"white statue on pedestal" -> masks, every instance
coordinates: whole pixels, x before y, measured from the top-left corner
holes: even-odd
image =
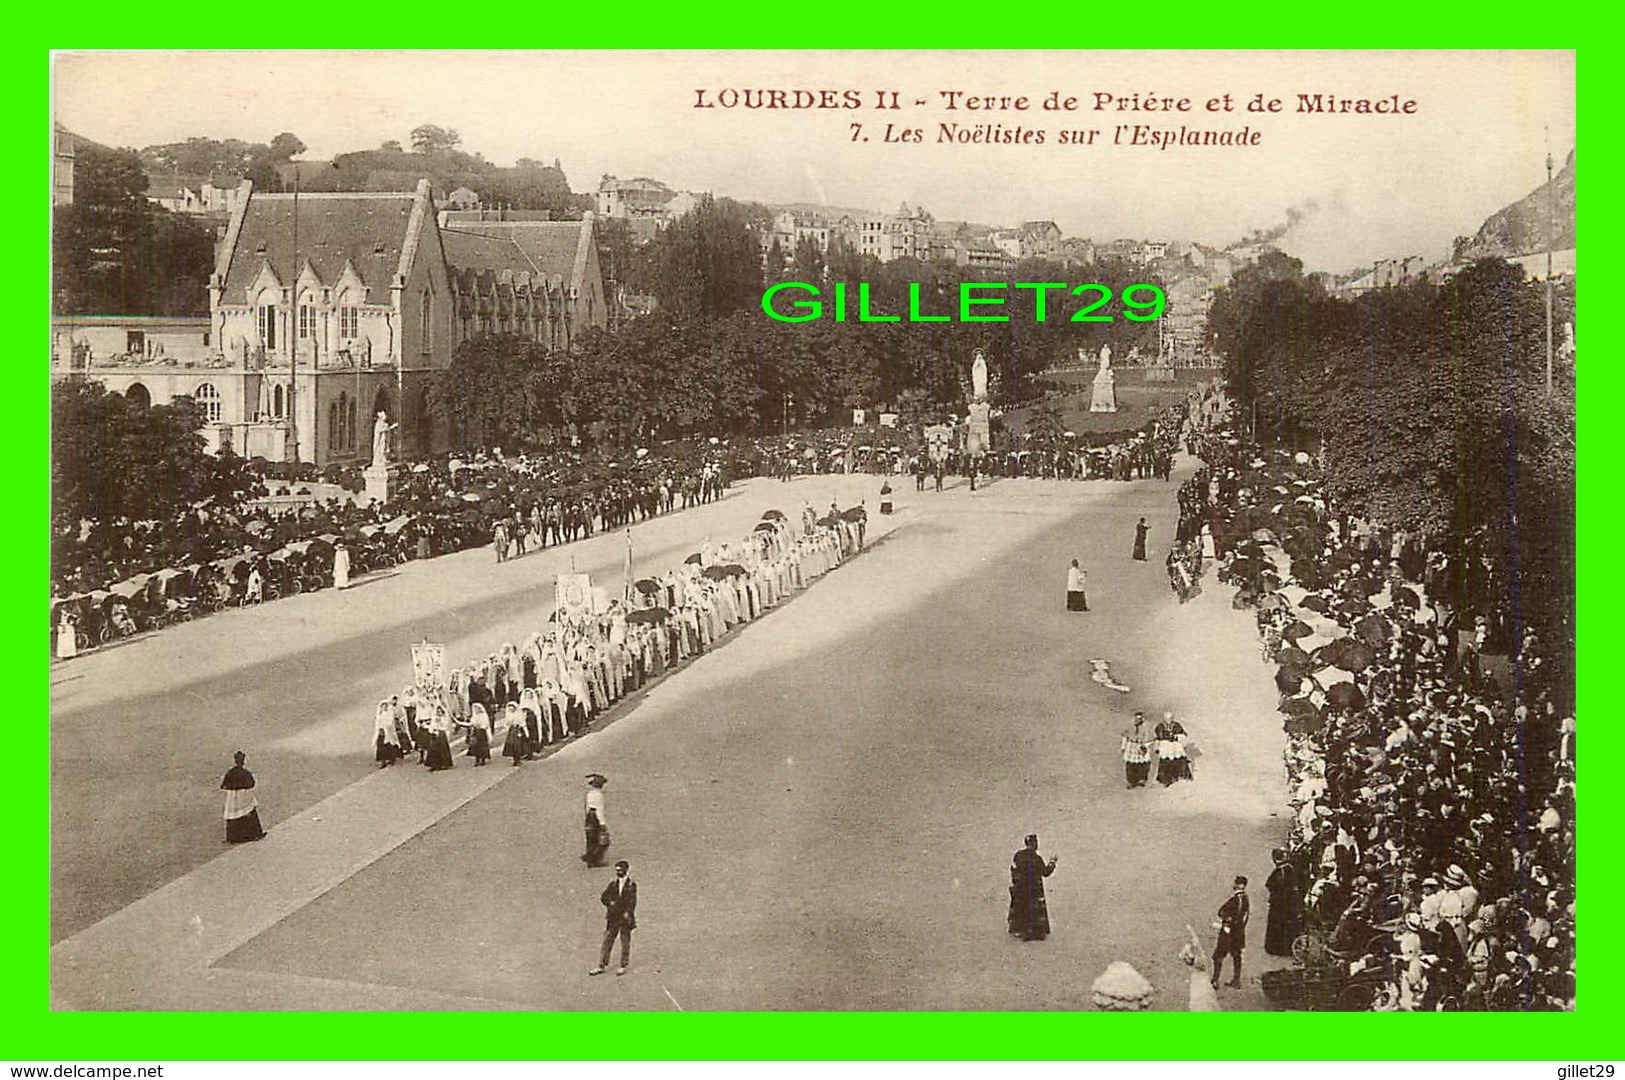
[[[973,401],[979,401],[985,400],[987,396],[987,365],[984,353],[979,349],[975,351],[972,374],[973,386]]]
[[[389,423],[387,414],[380,410],[376,415],[373,439],[372,461],[370,465],[374,468],[382,468],[387,466],[388,456],[388,433],[399,425]]]
[[[1100,367],[1093,381],[1090,412],[1116,413],[1117,409],[1115,398],[1115,378],[1110,367],[1111,353],[1109,344],[1103,346],[1100,352]],[[1080,347],[1079,352],[1080,361],[1087,355]]]

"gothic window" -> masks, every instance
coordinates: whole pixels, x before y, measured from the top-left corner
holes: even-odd
[[[207,422],[218,422],[221,418],[221,402],[219,394],[215,387],[209,383],[204,383],[199,385],[193,395]]]

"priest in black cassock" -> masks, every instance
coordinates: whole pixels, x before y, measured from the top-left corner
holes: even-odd
[[[244,766],[246,758],[244,751],[234,753],[234,765],[225,775],[220,786],[226,792],[225,815],[226,842],[235,843],[260,840],[266,835],[261,825],[257,811],[257,801],[254,794],[255,778]]]
[[[1025,847],[1014,854],[1011,865],[1010,906],[1008,916],[1008,932],[1020,936],[1023,941],[1043,940],[1050,932],[1043,879],[1055,871],[1058,859],[1053,857],[1046,862],[1038,854],[1038,838],[1035,834],[1025,837]]]

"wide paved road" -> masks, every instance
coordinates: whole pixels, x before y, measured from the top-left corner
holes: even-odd
[[[615,535],[496,568],[484,551],[416,565],[347,594],[318,594],[209,620],[53,670],[54,938],[62,938],[174,878],[175,885],[126,910],[169,927],[165,904],[232,906],[236,938],[221,930],[207,999],[128,989],[119,1006],[231,1007],[234,976],[246,1007],[330,1008],[414,1004],[542,1009],[1087,1009],[1089,984],[1111,959],[1129,960],[1158,987],[1158,1008],[1184,1008],[1185,976],[1175,957],[1187,923],[1203,936],[1236,871],[1253,876],[1256,924],[1247,992],[1227,992],[1227,1006],[1256,1008],[1267,850],[1279,837],[1281,733],[1247,619],[1217,587],[1183,608],[1172,600],[1160,562],[1128,559],[1135,519],[1148,517],[1155,553],[1173,531],[1174,485],[1002,481],[976,493],[899,491],[899,514],[877,526],[870,551],[617,713],[617,721],[538,764],[431,775],[415,768],[368,773],[371,702],[407,681],[407,644],[427,634],[460,659],[527,631],[550,600],[552,574],[569,562],[618,583],[625,539]],[[742,484],[725,502],[635,528],[639,567],[665,569],[699,545],[743,532],[768,507],[875,499],[872,477]],[[603,921],[597,897],[609,875],[579,863],[581,774],[606,772],[615,856],[631,859],[642,890],[631,974],[587,980]],[[1116,740],[1133,709],[1176,711],[1204,750],[1195,785],[1124,791]],[[1062,864],[1049,884],[1053,937],[1024,945],[1004,934],[1008,857],[1033,830]],[[273,837],[198,868],[220,851],[217,776],[239,745],[260,777]],[[274,860],[317,864],[343,842],[357,845],[297,895],[279,896]],[[1065,565],[1076,555],[1090,571],[1090,613],[1061,611]],[[1100,655],[1133,691],[1123,696],[1089,681],[1089,659]],[[94,931],[59,948],[57,972],[92,945]],[[66,1007],[115,1007],[99,993],[67,995]]]

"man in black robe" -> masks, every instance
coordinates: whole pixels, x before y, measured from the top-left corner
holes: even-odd
[[[257,800],[253,793],[255,780],[251,772],[245,768],[245,753],[239,750],[234,755],[234,764],[224,776],[220,788],[227,792],[225,811],[226,841],[232,843],[261,840],[265,835],[257,811]]]
[[[1035,834],[1025,837],[1025,847],[1015,853],[1011,866],[1010,907],[1008,917],[1008,932],[1020,936],[1023,941],[1044,940],[1050,929],[1043,879],[1055,871],[1058,859],[1052,856],[1046,863],[1038,854],[1038,838]]]
[[[1265,953],[1274,956],[1290,956],[1293,942],[1297,936],[1300,919],[1300,900],[1296,874],[1284,849],[1276,848],[1272,853],[1274,868],[1266,881],[1269,903],[1265,942]]]
[[[1136,526],[1136,535],[1133,547],[1132,558],[1138,561],[1147,561],[1146,546],[1146,541],[1149,530],[1145,518],[1141,517]]]

